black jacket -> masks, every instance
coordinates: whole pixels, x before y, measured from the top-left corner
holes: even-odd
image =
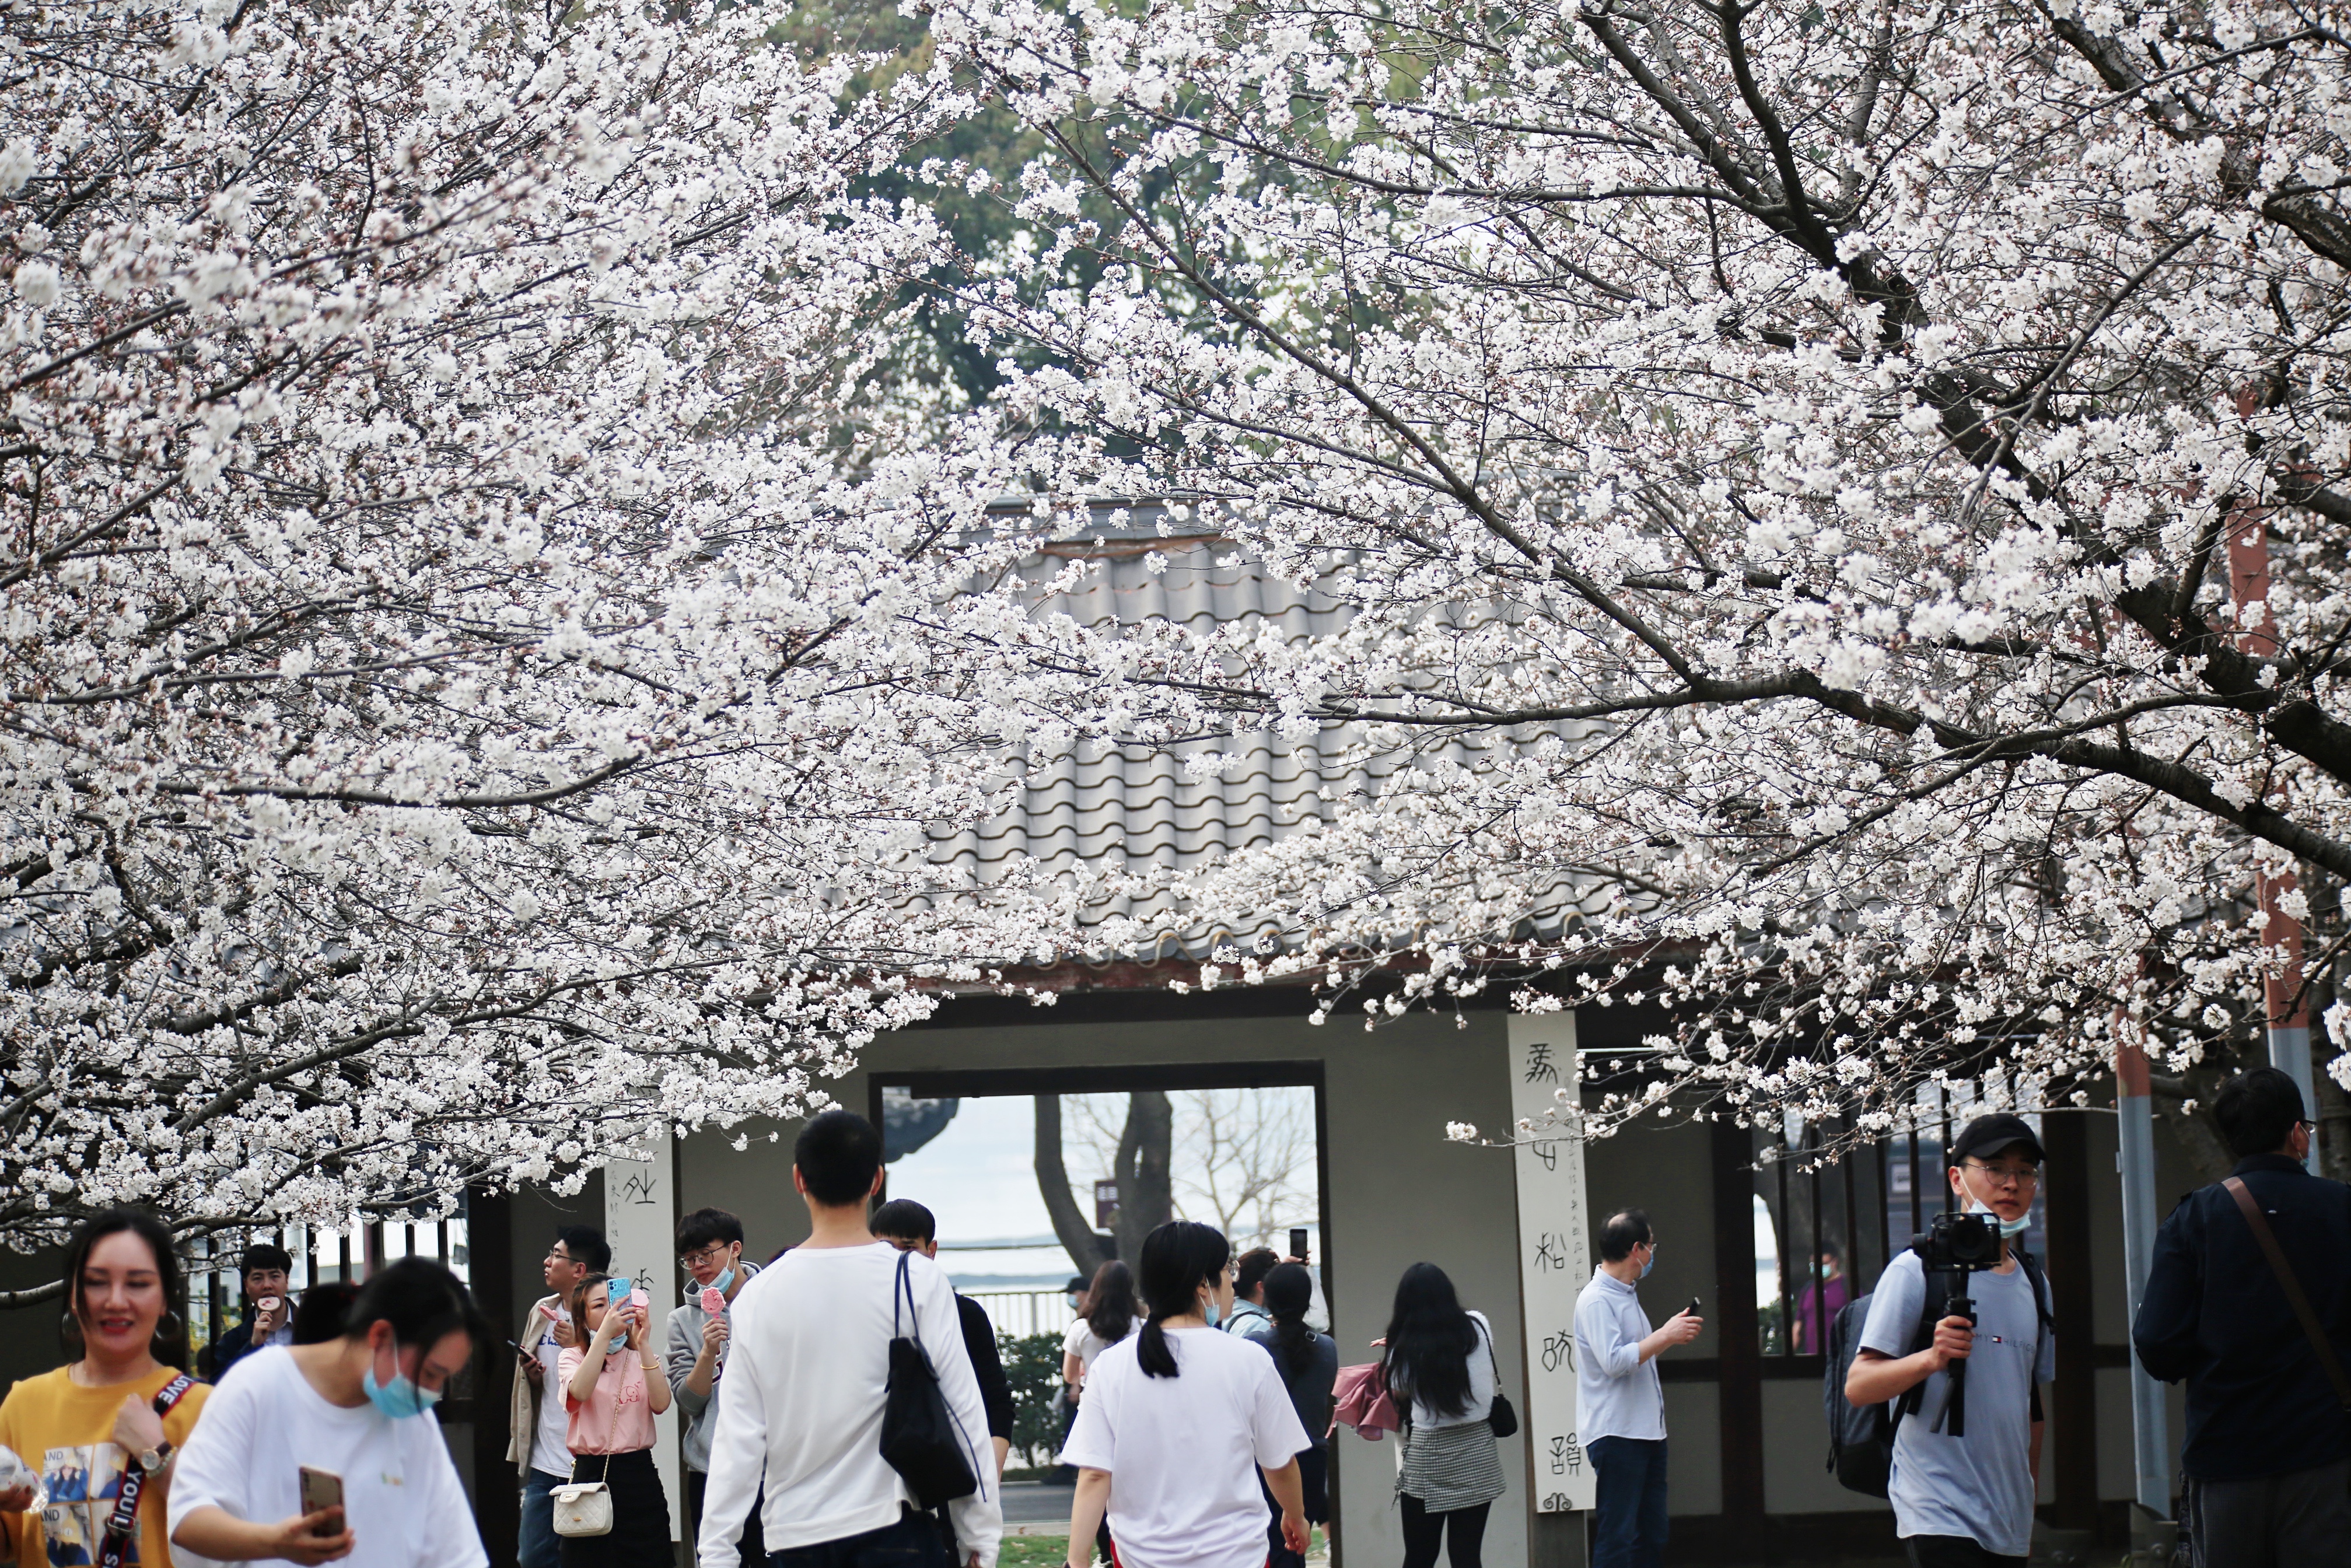
[[[198,1369],[201,1375],[215,1383],[238,1361],[252,1351],[249,1312],[247,1321],[241,1322],[227,1330],[220,1338],[198,1354]]]
[[[958,1293],[956,1297],[964,1341],[977,1378],[990,1436],[1010,1439],[1014,1432],[1014,1406],[991,1322],[980,1304]]]
[[[2187,1431],[2182,1463],[2189,1477],[2213,1481],[2270,1478],[2351,1457],[2351,1423],[2234,1197],[2217,1183],[2188,1195],[2160,1228],[2133,1337],[2139,1362],[2153,1377],[2168,1382],[2187,1379]],[[2314,1176],[2285,1155],[2267,1155],[2244,1158],[2233,1170],[2258,1201],[2341,1361],[2351,1367],[2351,1186]]]

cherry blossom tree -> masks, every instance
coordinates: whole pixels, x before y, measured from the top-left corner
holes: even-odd
[[[2351,861],[2351,725],[2342,684],[2351,628],[2351,407],[2342,389],[2351,262],[2351,47],[2336,13],[2262,1],[2124,8],[2096,0],[1627,0],[1479,5],[939,0],[935,35],[1047,139],[1025,168],[942,172],[1001,192],[1030,228],[960,295],[1006,360],[1006,403],[1057,431],[1104,489],[1196,504],[1230,550],[1329,607],[1328,634],[1290,639],[1270,622],[1061,630],[1061,644],[1150,688],[1123,724],[1135,739],[1268,729],[1390,765],[1287,838],[1166,890],[1264,944],[1229,953],[1210,983],[1307,973],[1373,1017],[1505,984],[1523,1007],[1667,1003],[1681,1020],[1646,1087],[1599,1102],[1596,1128],[1665,1103],[1835,1118],[1865,1137],[1906,1118],[1918,1085],[1997,1063],[2033,1097],[2074,1094],[2127,1030],[2181,1072],[2257,1031],[2290,926],[2313,933],[2305,995],[2329,1002]]]
[[[0,1239],[25,1246],[111,1202],[151,1203],[187,1229],[442,1208],[466,1180],[549,1182],[561,1191],[643,1130],[799,1113],[874,1032],[927,1011],[926,982],[985,982],[983,965],[1050,954],[1062,895],[1007,883],[983,908],[925,861],[924,834],[999,809],[1024,727],[1018,672],[960,655],[1003,641],[1028,520],[985,514],[1013,478],[986,417],[965,418],[895,301],[940,246],[926,214],[859,200],[853,183],[963,111],[943,72],[902,71],[883,89],[848,92],[859,61],[776,47],[743,8],[99,0],[16,5],[0,16]]]

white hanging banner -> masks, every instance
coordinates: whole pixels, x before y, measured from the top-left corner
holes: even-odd
[[[1588,1510],[1594,1507],[1596,1479],[1578,1436],[1578,1396],[1573,1331],[1576,1299],[1593,1273],[1589,1251],[1575,1027],[1572,1012],[1547,1017],[1513,1016],[1507,1021],[1514,1138],[1522,1140],[1513,1154],[1520,1250],[1520,1264],[1527,1393],[1524,1426],[1533,1474],[1531,1492],[1539,1514]],[[1532,1123],[1537,1132],[1526,1134],[1520,1123]]]
[[[677,1213],[671,1133],[664,1127],[638,1145],[634,1158],[614,1157],[604,1169],[604,1234],[611,1246],[614,1276],[627,1275],[648,1292],[651,1332],[648,1345],[657,1361],[664,1357],[667,1312],[681,1300],[681,1278],[675,1265],[674,1239]],[[681,1539],[683,1495],[677,1413],[674,1405],[655,1418],[656,1438],[653,1452],[669,1507],[672,1541]]]

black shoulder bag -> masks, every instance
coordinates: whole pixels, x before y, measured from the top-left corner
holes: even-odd
[[[1489,1364],[1494,1372],[1495,1389],[1489,1407],[1488,1422],[1495,1437],[1501,1439],[1517,1434],[1520,1424],[1514,1407],[1502,1391],[1500,1376],[1490,1329],[1487,1327],[1480,1331],[1489,1351]]]
[[[900,1254],[893,1293],[893,1336],[889,1343],[889,1371],[880,1442],[880,1454],[913,1491],[916,1508],[925,1512],[973,1493],[978,1486],[958,1425],[946,1403],[934,1367],[922,1344],[909,1273],[910,1252]],[[900,1304],[903,1300],[906,1317],[914,1320],[912,1338],[901,1332]]]

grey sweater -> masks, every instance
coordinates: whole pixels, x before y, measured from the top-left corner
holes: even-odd
[[[699,1302],[699,1289],[691,1291],[685,1303],[673,1310],[666,1320],[664,1356],[667,1379],[683,1419],[683,1448],[685,1464],[691,1470],[706,1473],[709,1468],[710,1440],[715,1425],[716,1403],[722,1383],[728,1346],[722,1344],[709,1396],[696,1396],[687,1386],[687,1380],[699,1355],[707,1318]],[[738,1265],[744,1281],[758,1271],[758,1266],[745,1260]]]

